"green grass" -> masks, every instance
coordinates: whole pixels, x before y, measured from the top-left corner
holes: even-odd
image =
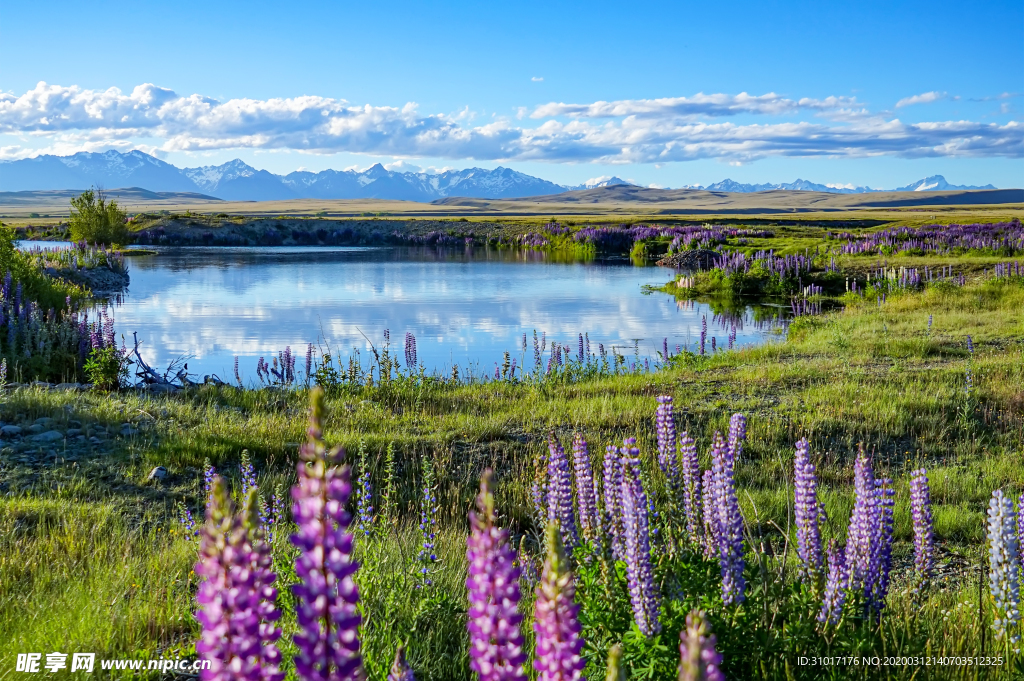
[[[657,374],[621,376],[568,385],[498,384],[373,387],[330,397],[325,439],[353,450],[365,439],[376,488],[383,485],[383,450],[391,442],[397,447],[399,520],[376,541],[363,547],[364,642],[371,679],[382,679],[397,643],[408,641],[419,679],[466,678],[464,567],[465,519],[483,469],[494,467],[500,520],[533,556],[538,552],[537,529],[531,524],[528,487],[535,461],[552,430],[566,441],[576,429],[585,434],[596,457],[608,443],[635,436],[658,491],[661,481],[654,473],[654,396],[670,393],[707,466],[710,438],[736,410],[748,414],[748,443],[736,473],[751,537],[761,537],[778,553],[786,543],[780,529],[791,528],[792,445],[803,435],[810,439],[829,521],[824,536],[843,538],[852,502],[852,458],[860,442],[873,453],[877,472],[897,480],[897,578],[884,627],[872,641],[902,654],[977,654],[989,621],[978,618],[978,568],[983,555],[984,513],[991,490],[1001,487],[1015,498],[1024,490],[1024,285],[989,281],[964,287],[930,287],[922,293],[892,295],[881,308],[849,296],[844,311],[794,322],[786,341],[685,360]],[[192,619],[195,545],[184,540],[174,520],[174,502],[183,499],[197,506],[204,458],[234,480],[243,448],[253,454],[263,490],[290,483],[306,422],[305,393],[205,387],[172,397],[62,393],[23,388],[3,395],[0,417],[6,423],[45,416],[115,426],[128,419],[149,425],[110,456],[30,467],[0,453],[0,614],[0,679],[12,677],[16,652],[87,651],[114,658],[190,652],[198,628]],[[907,509],[907,472],[924,464],[930,472],[941,561],[953,565],[924,604],[914,604],[898,586],[905,576],[911,534]],[[420,457],[430,457],[439,475],[440,562],[429,599],[410,587],[412,558],[417,550],[416,509]],[[964,416],[964,376],[971,361],[978,403]],[[761,661],[768,676],[785,678],[784,652]],[[278,540],[274,558],[287,584],[290,549]],[[146,474],[158,464],[171,473],[165,484],[146,483]],[[292,625],[289,594],[282,590],[286,635]],[[958,670],[932,671],[926,678],[961,678]],[[771,571],[794,563],[764,556]],[[973,359],[965,350],[968,333],[977,345]]]

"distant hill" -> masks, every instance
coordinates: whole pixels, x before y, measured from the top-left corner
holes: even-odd
[[[222,202],[222,199],[199,193],[185,192],[155,192],[137,187],[104,190],[107,198],[114,199],[123,204],[134,203],[197,203]],[[79,195],[85,189],[66,189],[60,190],[20,191],[14,192],[0,191],[0,205],[8,206],[27,205],[43,205],[67,208],[71,199]]]
[[[101,153],[82,152],[69,156],[44,155],[29,159],[0,162],[0,191],[15,192],[97,187],[141,187],[154,192],[181,192],[206,195],[229,201],[271,201],[301,199],[373,199],[423,202],[440,201],[453,197],[476,199],[514,199],[618,187],[642,189],[619,177],[603,177],[575,186],[562,185],[502,167],[491,170],[476,168],[430,173],[390,171],[378,163],[361,173],[353,170],[296,171],[283,176],[256,169],[238,159],[216,166],[180,168],[137,150],[125,153],[112,150]],[[772,184],[746,184],[727,179],[705,187],[697,186],[675,191],[696,190],[733,193],[754,193],[768,191],[801,191],[834,194],[876,193],[884,190],[861,187],[828,186],[799,179],[792,183]],[[980,187],[949,184],[942,175],[934,175],[894,191],[949,191],[995,189],[991,184]]]
[[[632,205],[637,212],[663,214],[708,213],[741,213],[822,211],[911,206],[970,205],[1024,203],[1024,189],[877,192],[841,195],[829,192],[814,192],[803,190],[770,190],[758,192],[730,192],[688,188],[684,189],[658,189],[624,185],[617,185],[550,195],[500,200],[490,200],[453,197],[434,201],[435,205],[450,207],[470,207],[480,211],[529,214],[544,211],[547,205],[552,212],[605,212],[605,208],[612,206],[624,207]]]

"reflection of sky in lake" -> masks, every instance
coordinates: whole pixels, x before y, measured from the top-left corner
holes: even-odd
[[[301,375],[306,343],[326,339],[345,363],[353,348],[359,348],[365,360],[368,346],[363,334],[380,347],[385,329],[390,329],[393,349],[404,365],[404,335],[408,330],[416,334],[419,360],[428,368],[446,372],[453,363],[491,373],[506,349],[521,363],[522,334],[529,334],[528,364],[532,364],[532,330],[576,348],[577,333],[589,332],[593,353],[601,342],[631,357],[634,339],[640,339],[641,355],[655,357],[666,336],[671,346],[697,343],[702,315],[708,314],[709,331],[724,347],[727,334],[703,305],[679,305],[669,295],[642,293],[643,284],[662,285],[672,274],[663,268],[632,266],[626,261],[567,264],[546,262],[543,253],[497,253],[478,248],[470,252],[396,248],[192,248],[163,250],[159,256],[129,258],[130,289],[114,313],[117,334],[138,332],[144,358],[159,368],[178,357],[189,356],[189,373],[215,373],[229,381],[234,355],[239,356],[243,379],[253,379],[257,357],[275,355],[289,345],[300,358],[296,367]],[[762,343],[766,335],[748,321],[738,332],[738,344]]]

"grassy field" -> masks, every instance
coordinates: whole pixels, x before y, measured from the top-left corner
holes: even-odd
[[[738,411],[748,416],[748,441],[736,475],[747,532],[748,581],[760,585],[737,612],[716,604],[717,564],[695,559],[661,566],[679,576],[666,621],[683,605],[709,608],[729,678],[1012,678],[1012,667],[809,668],[798,665],[798,655],[993,655],[1002,649],[992,641],[990,603],[986,584],[985,512],[992,490],[1000,488],[1015,499],[1024,489],[1024,281],[984,279],[976,275],[997,258],[954,259],[891,257],[888,264],[952,262],[974,278],[964,287],[941,284],[875,301],[847,295],[842,311],[795,320],[783,342],[701,356],[683,355],[658,373],[608,377],[576,383],[540,382],[457,385],[445,382],[398,381],[328,394],[327,442],[345,446],[353,463],[361,447],[376,490],[388,486],[385,451],[395,448],[394,510],[377,514],[375,536],[358,542],[364,625],[361,635],[370,679],[383,679],[398,644],[408,642],[410,662],[420,679],[468,679],[465,627],[465,520],[484,468],[494,468],[500,523],[510,529],[528,567],[541,557],[540,530],[532,518],[529,486],[551,431],[568,447],[574,432],[584,434],[596,459],[608,444],[636,436],[655,496],[663,498],[663,481],[657,469],[653,418],[656,395],[673,395],[681,426],[696,439],[703,469],[708,466],[711,437]],[[99,435],[89,449],[63,442],[0,451],[0,679],[15,678],[13,656],[20,652],[96,652],[100,658],[191,656],[198,631],[194,604],[196,548],[177,521],[176,503],[200,506],[206,458],[237,487],[242,451],[250,452],[264,491],[293,483],[297,448],[306,428],[307,391],[251,390],[206,386],[171,396],[61,392],[25,386],[2,394],[0,422],[26,427],[48,417],[45,428]],[[815,606],[794,590],[793,446],[801,436],[809,439],[828,519],[824,538],[844,538],[852,502],[852,460],[860,444],[870,452],[878,475],[894,478],[896,493],[894,583],[881,624],[846,622],[841,633],[814,630]],[[922,599],[907,590],[913,560],[907,496],[908,472],[922,465],[930,472],[938,546],[938,579]],[[625,639],[631,678],[675,678],[666,662],[678,641],[665,634],[659,652],[630,636],[629,622],[610,617],[587,623],[589,678],[601,678],[608,645]],[[415,589],[420,487],[425,459],[437,471],[438,545],[430,589]],[[601,582],[594,565],[580,561],[580,598],[587,613],[623,597],[622,579]],[[816,237],[795,227],[776,230],[773,246],[794,252],[814,247]],[[293,552],[282,532],[274,539],[274,564],[284,585],[293,579]],[[285,642],[295,627],[290,593],[282,587]],[[875,258],[850,258],[843,268],[869,267]],[[156,465],[167,468],[166,480],[146,479]]]
[[[515,199],[467,199],[455,197],[432,203],[373,199],[303,199],[268,201],[224,201],[196,194],[150,192],[134,188],[109,190],[107,194],[131,214],[144,213],[192,218],[309,219],[340,221],[375,219],[381,220],[496,221],[536,223],[550,220],[630,223],[800,220],[813,222],[853,220],[886,221],[903,220],[998,221],[1020,212],[1024,195],[1018,190],[935,192],[889,192],[847,195],[802,191],[774,191],[743,194],[694,190],[658,190],[624,185],[538,197]],[[49,227],[68,220],[72,191],[42,191],[38,192],[0,192],[0,220],[16,227]]]

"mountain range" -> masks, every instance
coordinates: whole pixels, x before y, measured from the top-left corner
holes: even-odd
[[[855,194],[888,191],[904,192],[909,191],[944,191],[997,189],[992,185],[979,186],[957,185],[949,184],[942,175],[934,175],[905,186],[890,190],[869,188],[864,186],[856,187],[828,185],[823,185],[800,179],[791,183],[769,184],[742,184],[729,179],[706,186],[694,186],[690,188],[736,193],[749,193],[776,190],[794,190],[846,194]]]
[[[500,199],[538,196],[631,183],[616,177],[606,178],[575,186],[560,185],[503,167],[491,170],[473,168],[432,173],[391,171],[378,164],[360,172],[353,170],[296,171],[283,176],[256,169],[238,159],[216,166],[180,168],[137,150],[124,153],[113,150],[101,153],[82,152],[69,156],[42,155],[34,158],[0,162],[0,192],[83,189],[93,186],[105,188],[139,187],[156,192],[193,192],[233,201],[281,200],[303,198],[338,199],[385,199],[427,202],[453,197]],[[883,190],[822,185],[802,180],[780,184],[743,184],[727,179],[705,187],[694,186],[689,188],[726,192],[747,193],[782,189],[840,193],[865,193]],[[995,189],[991,184],[983,187],[950,185],[940,174],[892,191]]]

